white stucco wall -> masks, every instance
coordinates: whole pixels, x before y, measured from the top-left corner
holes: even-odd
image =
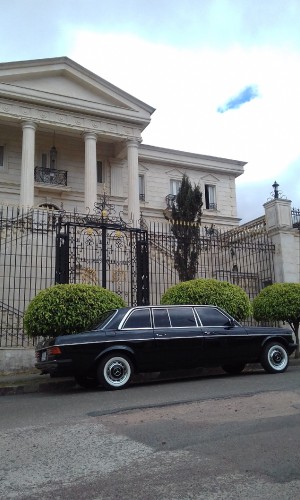
[[[142,157],[139,162],[139,173],[145,176],[145,201],[140,204],[144,217],[164,220],[163,211],[166,207],[166,197],[170,192],[170,184],[171,178],[181,180],[183,174],[187,174],[193,184],[199,184],[204,197],[204,184],[211,184],[216,186],[217,210],[206,210],[203,205],[203,223],[213,223],[229,225],[238,225],[236,209],[235,176],[230,173],[226,173],[226,169],[210,173],[210,165],[198,161],[199,165],[195,164],[191,167],[186,159],[187,165],[182,157],[180,166],[174,166],[164,151],[164,157],[155,161],[145,161]],[[35,166],[42,166],[42,154],[48,154],[54,143],[57,150],[57,169],[67,171],[67,187],[56,187],[43,184],[35,184],[34,205],[53,204],[59,207],[63,204],[64,210],[72,210],[76,208],[79,212],[84,211],[84,177],[85,147],[83,137],[79,134],[73,136],[62,133],[47,132],[37,128],[35,142]],[[5,145],[5,165],[1,172],[0,197],[0,204],[9,204],[18,205],[19,201],[21,170],[22,142],[22,134],[21,127],[0,124],[0,143]],[[97,160],[103,161],[103,184],[98,184],[98,194],[102,193],[104,189],[116,207],[116,215],[126,207],[128,192],[128,172],[126,155],[121,158],[114,158],[114,144],[97,140]]]

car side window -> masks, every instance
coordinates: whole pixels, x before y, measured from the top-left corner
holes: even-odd
[[[197,307],[195,309],[201,321],[203,326],[228,326],[230,325],[230,321],[228,317],[223,314],[222,312],[217,309],[208,307]]]
[[[196,321],[192,307],[185,307],[183,308],[172,308],[168,309],[171,322],[171,326],[174,327],[196,327]]]
[[[139,310],[134,310],[130,315],[123,326],[123,329],[133,329],[140,328],[138,329],[145,328],[151,328],[150,309],[137,309]]]
[[[153,309],[154,327],[159,328],[166,327],[171,327],[170,320],[167,309]]]

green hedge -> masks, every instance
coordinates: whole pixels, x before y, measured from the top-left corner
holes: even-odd
[[[182,304],[209,304],[218,306],[238,320],[245,319],[251,315],[251,306],[249,298],[242,288],[224,281],[220,281],[213,279],[195,279],[186,282],[182,282],[168,289],[161,298],[161,305]]]
[[[74,334],[88,329],[97,324],[102,313],[108,310],[125,306],[123,299],[113,292],[98,286],[85,284],[62,284],[40,291],[30,303],[25,313],[24,320],[24,328],[26,333],[31,337],[43,336],[43,337]]]

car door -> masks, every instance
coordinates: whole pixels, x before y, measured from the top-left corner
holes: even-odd
[[[231,318],[223,311],[215,307],[205,306],[199,306],[194,308],[202,324],[204,348],[203,349],[206,364],[220,364],[242,360],[247,357],[248,341],[248,337],[244,328]]]
[[[117,343],[130,349],[134,354],[135,361],[138,371],[149,371],[156,370],[156,347],[152,324],[152,320],[149,307],[140,307],[142,308],[133,309],[125,319],[120,329],[116,333],[116,346]]]
[[[197,322],[196,316],[192,307],[169,307],[164,308],[160,307],[152,309],[153,318],[154,334],[156,342],[157,357],[161,370],[190,368],[200,366],[201,362],[203,346],[203,333],[201,328]]]

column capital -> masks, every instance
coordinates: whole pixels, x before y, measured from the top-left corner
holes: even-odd
[[[35,122],[31,121],[22,121],[21,123],[23,131],[25,128],[29,128],[35,131],[37,128],[37,124]]]
[[[93,140],[97,141],[97,134],[93,132],[85,132],[84,134],[83,132],[83,137],[85,141],[88,140]]]
[[[138,138],[132,137],[133,138],[129,138],[126,140],[127,146],[133,146],[138,147],[141,142],[142,142],[142,138]]]

